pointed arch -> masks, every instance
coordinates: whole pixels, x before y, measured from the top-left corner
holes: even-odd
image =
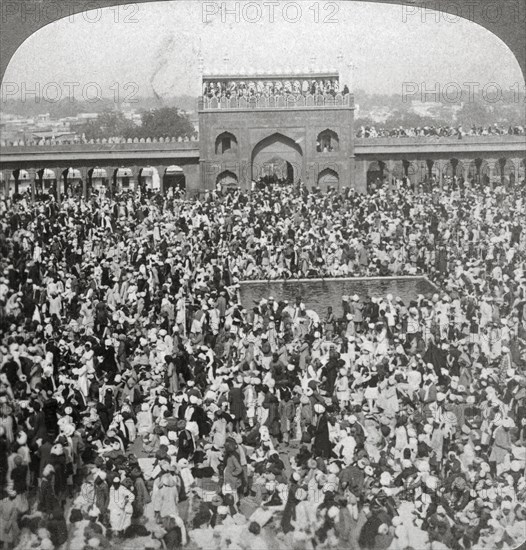
[[[469,165],[467,175],[468,180],[478,185],[484,186],[490,183],[491,172],[491,168],[488,162],[481,158],[475,158]]]
[[[262,178],[265,174],[266,167],[271,160],[280,159],[289,163],[291,168],[287,171],[292,177],[294,182],[298,181],[302,173],[303,159],[303,152],[301,146],[293,139],[279,132],[275,132],[259,141],[252,150],[251,160],[252,170],[252,179],[256,181]]]
[[[463,162],[455,157],[449,159],[445,166],[444,174],[447,178],[451,178],[455,177],[459,179],[464,177],[465,169]]]
[[[318,180],[317,184],[320,189],[325,192],[332,188],[332,189],[339,190],[339,175],[334,169],[326,168],[318,174]]]
[[[288,136],[280,132],[276,132],[262,139],[257,143],[253,149],[252,157],[258,154],[261,150],[278,143],[285,145],[290,147],[296,151],[301,155],[304,155],[301,147],[295,140]]]
[[[176,165],[172,165],[167,167],[163,176],[163,187],[166,192],[170,188],[181,191],[186,191],[186,177],[183,168]]]
[[[238,176],[233,172],[229,170],[225,170],[219,174],[216,179],[216,188],[224,191],[226,189],[239,186]]]
[[[514,163],[511,159],[504,157],[498,159],[497,163],[495,165],[495,175],[498,179],[503,185],[507,185],[514,182],[515,178],[515,174],[516,168]]]

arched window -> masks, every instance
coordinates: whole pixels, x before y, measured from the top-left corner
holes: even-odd
[[[228,132],[224,132],[217,137],[215,145],[215,151],[216,155],[223,155],[229,153],[235,152],[237,149],[237,141],[236,137],[232,134]]]
[[[329,129],[326,129],[318,135],[316,144],[317,152],[324,153],[331,152],[335,152],[339,151],[339,139],[337,133]]]

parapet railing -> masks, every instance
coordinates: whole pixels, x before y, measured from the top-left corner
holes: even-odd
[[[219,98],[215,97],[201,97],[198,101],[198,110],[214,110],[223,109],[228,110],[273,109],[316,108],[352,107],[354,104],[354,96],[351,94],[343,94],[339,93],[334,95],[330,94],[288,94],[252,96],[244,97],[233,96],[229,98],[225,96]]]
[[[175,153],[186,155],[194,158],[199,156],[199,142],[195,141],[187,142],[167,142],[129,143],[127,142],[106,144],[96,143],[90,143],[60,144],[40,146],[36,145],[16,146],[0,146],[0,158],[7,159],[10,155],[17,156],[24,155],[69,154],[73,155],[78,154],[115,154],[119,153],[128,154],[138,153],[149,154],[163,152],[168,155]]]
[[[380,145],[400,145],[401,142],[405,145],[418,145],[434,143],[460,145],[464,140],[470,144],[483,143],[526,143],[526,135],[522,134],[510,134],[470,135],[466,134],[461,139],[457,136],[448,136],[426,135],[421,136],[387,137],[356,137],[354,141],[355,146]]]
[[[88,145],[109,145],[134,144],[146,144],[191,143],[195,143],[199,141],[198,135],[190,137],[170,137],[150,138],[133,138],[116,137],[85,140],[87,139],[63,140],[39,140],[35,139],[29,140],[0,140],[0,147],[49,147],[67,145],[77,145],[81,146]]]
[[[43,153],[47,151],[57,152],[61,150],[70,152],[107,151],[158,150],[199,150],[199,138],[189,139],[165,139],[161,138],[135,139],[115,138],[108,140],[104,139],[75,141],[39,142],[21,140],[12,142],[0,139],[0,148],[2,153],[16,153],[22,149],[27,152]],[[354,144],[356,148],[376,146],[413,146],[436,144],[462,146],[460,145],[493,144],[524,145],[526,151],[526,135],[519,135],[505,134],[503,135],[467,135],[460,139],[455,136],[417,136],[398,138],[400,137],[382,137],[354,138]]]

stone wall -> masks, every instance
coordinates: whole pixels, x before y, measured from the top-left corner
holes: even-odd
[[[331,109],[324,107],[323,109],[265,110],[204,110],[199,112],[200,158],[202,169],[202,186],[207,189],[214,188],[218,176],[226,171],[234,173],[237,177],[242,188],[248,188],[252,179],[260,175],[260,166],[256,161],[266,161],[273,155],[280,156],[293,164],[296,175],[309,186],[317,185],[319,174],[329,167],[339,176],[340,187],[352,184],[352,172],[354,152],[353,145],[353,108],[345,107]],[[338,150],[333,152],[317,152],[316,145],[318,135],[328,128],[337,134],[339,141]],[[226,132],[234,137],[232,149],[225,153],[217,150],[217,138]]]

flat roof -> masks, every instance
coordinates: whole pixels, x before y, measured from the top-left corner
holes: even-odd
[[[302,72],[294,73],[294,72],[283,74],[285,73],[260,73],[243,75],[237,74],[203,74],[202,79],[205,80],[258,80],[281,79],[291,79],[310,78],[308,79],[323,77],[334,77],[339,78],[339,71],[320,71],[318,72]]]

